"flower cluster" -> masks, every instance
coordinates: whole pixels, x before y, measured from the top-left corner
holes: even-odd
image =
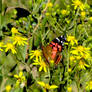
[[[13,40],[13,44],[16,45],[16,44],[20,46],[20,45],[24,46],[24,44],[27,44],[26,40],[27,42],[27,38],[22,37],[18,35],[19,36],[13,36],[11,39]]]
[[[92,10],[90,5],[91,0],[90,1],[84,0],[28,0],[28,2],[22,0],[23,2],[23,6],[25,4],[30,6],[25,9],[23,8],[16,8],[11,12],[3,14],[5,9],[3,9],[3,11],[1,14],[6,16],[1,18],[5,18],[9,17],[9,22],[3,22],[3,25],[1,26],[0,39],[0,81],[0,89],[1,87],[0,91],[9,92],[31,92],[29,91],[36,92],[62,92],[75,92],[73,91],[80,92],[90,92],[92,89],[92,77],[91,79],[92,71],[92,56],[91,58],[92,52],[92,36],[91,32],[92,26]],[[18,12],[22,15],[18,10],[25,12],[28,15],[23,18],[23,16],[18,17]],[[59,35],[62,35],[67,36],[64,45],[63,46],[62,42],[64,39]],[[51,41],[49,45],[47,44],[46,48],[42,46],[42,51],[40,48],[40,44],[44,45]],[[59,39],[57,38],[53,40],[55,36],[60,36]],[[3,6],[7,6],[6,0],[2,0],[5,1],[5,5]],[[14,11],[17,11],[16,12],[16,16],[13,14]],[[56,63],[60,61],[59,65]],[[10,20],[11,17],[15,17],[11,19],[13,20]],[[8,56],[7,53],[11,53]],[[10,28],[12,27],[10,26],[16,26],[14,27]],[[12,9],[7,10],[11,11]],[[10,16],[7,16],[8,13]],[[35,50],[33,49],[38,48]],[[14,0],[9,0],[12,1]],[[56,44],[53,43],[55,42]],[[13,79],[12,77],[13,74]]]
[[[73,0],[73,4],[71,4],[75,6],[74,7],[75,11],[76,9],[80,8],[81,11],[82,9],[82,12],[85,8],[84,4],[79,0]]]
[[[45,89],[43,90],[50,89],[54,89],[59,87],[55,85],[50,85],[40,81],[36,82]],[[46,91],[45,90],[45,92],[46,92]]]
[[[69,42],[68,45],[69,43],[71,47],[70,54],[70,65],[71,65],[75,64],[73,63],[78,64],[78,68],[81,69],[87,69],[84,67],[90,67],[90,65],[88,65],[85,61],[89,59],[90,57],[91,59],[90,52],[90,48],[85,47],[81,45],[78,45],[78,41],[76,40],[74,36],[69,36],[68,35],[67,40]],[[76,45],[75,46],[75,44],[76,44]]]
[[[19,34],[20,34],[16,28],[14,27],[11,29],[12,35]]]
[[[16,52],[15,47],[12,43],[8,43],[4,46],[6,47],[5,52],[9,51],[10,49],[14,55]]]
[[[30,59],[34,58],[35,56],[36,60],[35,58],[34,61],[33,65],[39,65],[40,67],[39,66],[39,71],[42,71],[43,68],[44,72],[47,72],[46,66],[47,68],[46,64],[42,58],[41,54],[42,56],[42,54],[41,50],[32,50],[30,54],[28,55],[30,55]]]
[[[44,61],[43,61],[41,57],[37,60],[39,61],[35,60],[34,61],[33,65],[39,65],[40,67],[39,66],[39,71],[42,71],[43,68],[44,72],[47,72],[46,65]]]
[[[24,38],[18,31],[14,26],[11,30],[12,34],[12,37],[9,37],[7,42],[3,43],[5,42],[0,42],[0,51],[5,51],[6,52],[10,51],[14,54],[18,53],[17,52],[16,49],[16,45],[20,45],[19,46],[21,45],[23,46],[28,43],[26,42],[27,40],[27,38]]]
[[[78,44],[78,42],[74,36],[67,36],[67,41],[69,42],[65,44],[69,44],[73,46],[74,44]]]
[[[80,12],[81,20],[84,20],[86,17],[87,13],[86,9],[88,5],[89,4],[83,4],[85,3],[81,2],[81,0],[73,0],[73,4],[71,5],[73,5],[75,10],[77,9],[81,11]]]
[[[82,58],[86,59],[90,58],[90,48],[87,48],[83,46],[80,45],[76,47],[72,47],[72,51],[70,53],[74,55],[78,58],[81,59]]]
[[[92,88],[92,80],[88,82],[87,81],[86,90],[90,90],[91,92]]]

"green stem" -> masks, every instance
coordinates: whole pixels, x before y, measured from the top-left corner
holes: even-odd
[[[79,8],[78,8],[75,16],[72,23],[74,24],[74,29],[75,27],[74,33],[74,37],[76,34],[76,26],[77,28],[76,20],[79,12]]]
[[[52,80],[53,72],[54,69],[50,69],[50,79],[49,84],[51,85],[52,84]]]
[[[67,61],[67,73],[69,68],[69,63],[70,51],[70,47],[69,45],[68,50]],[[69,75],[68,73],[67,80],[67,85],[68,87],[68,83]]]
[[[55,28],[55,30],[59,32],[60,33],[64,33],[58,29],[53,23],[50,22],[52,21],[48,21],[51,26]]]
[[[85,33],[87,36],[88,38],[88,34],[86,30],[86,29],[85,25],[86,26],[83,20],[82,22],[84,29]]]
[[[78,91],[79,92],[80,85],[79,78],[79,70],[77,73],[77,83],[76,81],[77,85]]]

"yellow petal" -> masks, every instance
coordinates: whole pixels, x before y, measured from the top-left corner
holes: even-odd
[[[19,77],[22,77],[23,76],[23,72],[20,72],[19,75]]]
[[[77,50],[73,50],[69,52],[76,55],[78,55],[78,51]]]
[[[39,63],[31,63],[34,65],[39,65]]]
[[[54,89],[59,87],[55,85],[51,85],[50,88],[50,89]]]
[[[9,92],[11,90],[11,86],[9,85],[6,86],[6,91]]]
[[[2,51],[4,50],[0,48],[0,51]]]
[[[19,78],[19,76],[15,74],[14,76],[15,78]]]
[[[38,81],[37,83],[42,86],[44,87],[45,85],[45,83],[43,82]]]
[[[68,87],[67,90],[68,92],[72,92],[72,87]]]
[[[47,72],[46,66],[45,68],[44,66],[44,71]]]
[[[21,77],[22,81],[25,81],[26,80],[25,76],[23,76]]]
[[[42,69],[42,65],[39,69],[40,72]]]

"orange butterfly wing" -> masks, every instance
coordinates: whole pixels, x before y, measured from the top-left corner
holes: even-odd
[[[44,57],[45,57],[47,62],[48,62],[49,64],[50,60],[54,60],[54,63],[57,64],[59,63],[62,57],[60,54],[62,52],[55,50],[57,49],[54,49],[48,45],[49,46],[43,47],[42,48]]]
[[[49,64],[50,60],[54,60],[54,63],[57,64],[59,63],[62,57],[61,53],[64,45],[64,42],[66,42],[66,38],[63,36],[59,36],[59,37],[54,39],[50,44],[45,47],[43,46],[42,48],[44,57],[45,57],[47,62],[48,62]]]

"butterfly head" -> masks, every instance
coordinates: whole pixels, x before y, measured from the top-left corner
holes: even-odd
[[[52,41],[55,43],[58,43],[59,45],[64,46],[64,42],[66,42],[66,38],[64,36],[60,36],[56,38]]]

